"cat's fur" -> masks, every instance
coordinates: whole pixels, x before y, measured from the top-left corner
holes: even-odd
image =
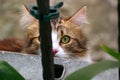
[[[83,24],[87,24],[88,23],[86,15],[86,11],[87,7],[85,5],[84,7],[80,9],[77,13],[70,17],[63,18],[59,18],[55,20],[51,20],[52,31],[51,35],[52,35],[53,54],[56,56],[61,57],[77,57],[87,61],[90,61],[90,55],[86,52],[88,51],[87,44],[87,39],[84,34],[82,30],[81,30],[83,26]],[[25,26],[25,44],[22,50],[23,53],[28,53],[33,54],[37,53],[38,50],[40,46],[40,42],[38,38],[40,36],[39,33],[38,29],[39,27],[38,20],[31,16],[28,9],[26,10],[24,10],[23,16],[21,20],[22,25]],[[68,40],[67,44],[66,41],[66,40]],[[64,41],[65,39],[65,43]]]
[[[80,9],[77,13],[70,17],[60,18],[55,20],[51,20],[52,31],[51,35],[52,35],[53,54],[56,56],[63,57],[75,57],[86,58],[84,59],[89,60],[89,56],[87,55],[90,55],[86,52],[88,51],[87,44],[87,39],[81,29],[82,29],[83,26],[84,28],[83,24],[87,24],[88,22],[86,14],[87,7],[85,5],[84,7]],[[21,21],[23,23],[22,21],[24,21],[24,23],[23,25],[26,26],[27,30],[25,34],[26,34],[25,39],[26,37],[26,43],[27,43],[23,51],[24,52],[26,53],[31,52],[35,53],[39,48],[40,43],[38,39],[39,35],[38,29],[39,27],[38,20],[37,20],[29,14],[29,10],[25,10]],[[70,39],[71,40],[67,43],[62,43],[61,40],[64,36],[68,36]],[[27,21],[26,18],[26,15],[28,19]],[[25,21],[26,20],[26,22]]]
[[[1,40],[0,41],[0,50],[8,51],[17,52],[21,52],[24,46],[25,42],[24,40],[16,38],[9,38]]]

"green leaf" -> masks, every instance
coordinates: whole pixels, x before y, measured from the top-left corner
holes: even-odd
[[[15,69],[6,62],[4,61],[0,61],[0,80],[25,80]]]
[[[90,80],[95,76],[100,73],[106,70],[111,69],[116,67],[120,67],[120,62],[116,61],[102,61],[100,62],[99,62],[92,64],[77,71],[68,76],[65,80]]]
[[[112,49],[103,44],[101,46],[102,49],[113,57],[120,61],[120,53],[119,53]]]

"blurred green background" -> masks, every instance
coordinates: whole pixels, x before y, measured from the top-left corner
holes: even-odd
[[[96,60],[98,60],[110,58],[110,56],[109,56],[103,52],[99,46],[102,43],[104,43],[110,47],[117,50],[117,32],[118,34],[117,27],[118,18],[117,11],[117,0],[50,0],[51,5],[53,5],[60,1],[63,1],[64,3],[64,5],[60,11],[61,12],[61,16],[69,16],[73,14],[77,11],[83,6],[86,5],[88,8],[87,12],[88,18],[88,19],[90,23],[88,26],[83,28],[83,30],[87,36],[89,40],[89,43],[90,53],[92,53],[92,57]],[[35,3],[35,0],[0,0],[0,40],[5,39],[3,38],[14,37],[23,38],[23,33],[24,33],[23,29],[24,29],[21,25],[20,27],[19,21],[21,17],[21,9],[22,3],[23,3],[29,6],[29,5],[33,5],[31,4]]]

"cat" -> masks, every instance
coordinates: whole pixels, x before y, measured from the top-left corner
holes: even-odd
[[[5,51],[19,52],[21,52],[24,46],[25,41],[23,39],[15,38],[9,38],[1,40],[0,41],[0,50]]]
[[[82,27],[84,27],[84,24],[88,24],[89,23],[87,19],[86,13],[87,7],[85,6],[83,7],[72,16],[70,17],[59,18],[54,20],[51,20],[51,24],[52,30],[51,34],[52,38],[52,44],[53,48],[52,52],[54,56],[61,57],[78,57],[88,60],[90,60],[90,54],[86,52],[88,51],[87,45],[87,41],[88,41],[86,36],[84,34],[82,30]],[[33,53],[37,53],[38,50],[40,46],[40,42],[38,38],[39,38],[40,34],[39,36],[39,27],[38,20],[34,18],[34,17],[30,15],[28,7],[24,12],[23,16],[21,20],[21,24],[22,23],[24,27],[25,25],[27,29],[24,30],[26,30],[25,33],[26,43],[27,43],[22,52],[27,53],[31,52]],[[25,21],[26,19],[26,23]]]
[[[90,54],[88,52],[87,42],[88,42],[87,38],[84,34],[82,30],[82,27],[84,27],[84,24],[88,24],[88,22],[86,14],[87,7],[85,6],[84,6],[76,13],[73,16],[69,17],[60,18],[53,20],[51,20],[51,24],[52,32],[51,31],[52,39],[52,45],[53,47],[52,52],[54,56],[59,57],[70,57],[79,58],[83,60],[88,61],[90,62],[91,60]],[[20,49],[18,52],[33,54],[36,54],[40,48],[39,33],[39,27],[38,20],[34,18],[34,17],[30,15],[29,10],[29,9],[25,7],[24,12],[23,10],[23,15],[21,19],[21,23],[25,28],[25,38],[22,43],[24,43],[20,48],[22,48],[20,52]]]

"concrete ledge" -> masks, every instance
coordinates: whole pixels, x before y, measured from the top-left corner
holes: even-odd
[[[19,73],[23,75],[23,77],[27,80],[43,80],[42,77],[42,72],[41,57],[38,55],[32,55],[24,54],[9,52],[4,51],[0,51],[0,60],[4,60],[6,61],[10,64],[17,70],[18,70]],[[65,73],[62,78],[63,79],[55,79],[58,80],[64,80],[64,78],[73,72],[85,66],[90,65],[86,62],[82,62],[78,60],[74,59],[74,60],[63,58],[55,58],[54,61],[55,64],[60,64],[64,66],[65,68]],[[119,80],[118,77],[118,69],[112,69],[110,70],[103,72],[105,73],[100,74],[93,79],[94,80]]]

